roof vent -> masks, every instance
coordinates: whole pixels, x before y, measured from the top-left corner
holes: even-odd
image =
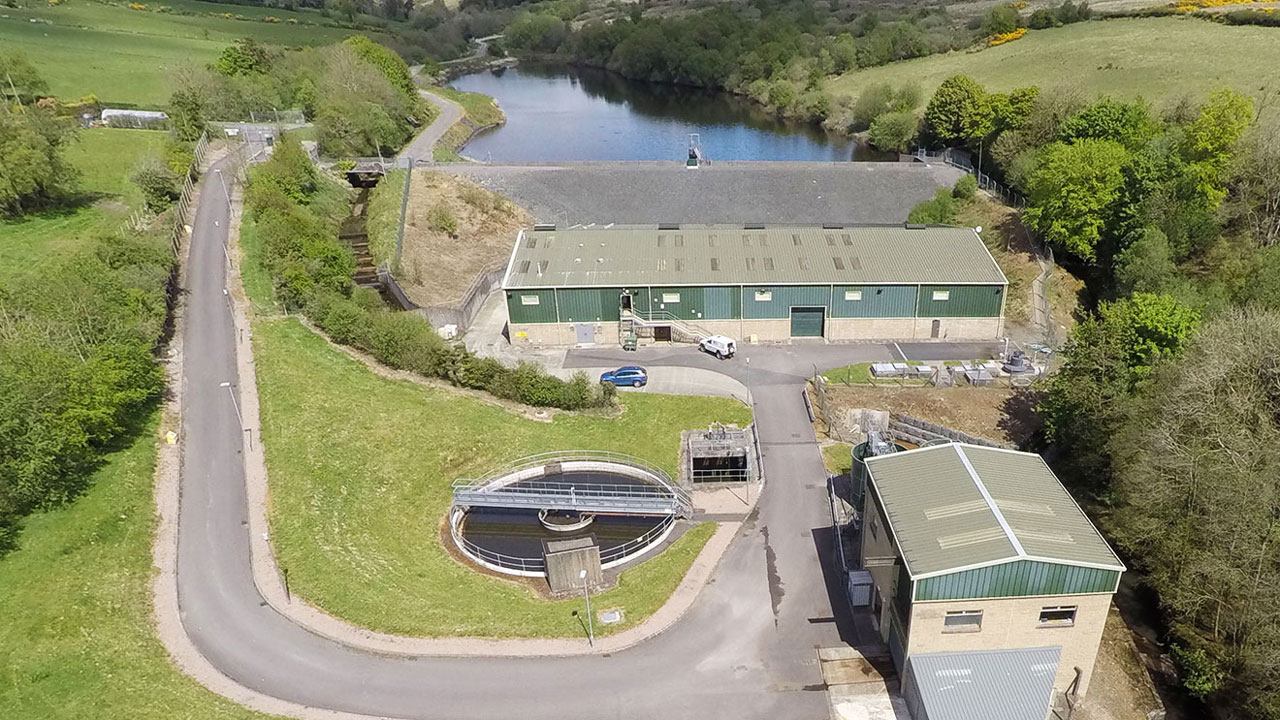
[[[657,227],[658,230],[679,230],[681,226],[677,223],[659,223]]]
[[[533,228],[535,232],[536,231],[552,231],[556,230],[556,224],[535,224]]]
[[[744,230],[764,230],[766,226],[763,224],[744,224]]]
[[[927,228],[927,224],[917,223],[906,223],[905,228],[909,230],[918,230]]]
[[[841,224],[830,224],[825,223],[821,226],[825,230],[839,230],[845,227]]]

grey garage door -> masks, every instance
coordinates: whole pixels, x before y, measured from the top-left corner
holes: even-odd
[[[825,308],[791,308],[791,337],[820,337],[824,335],[824,326]]]

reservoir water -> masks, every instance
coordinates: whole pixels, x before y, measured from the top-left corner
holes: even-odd
[[[597,69],[562,66],[521,65],[517,67],[462,76],[450,83],[457,89],[495,96],[507,117],[506,124],[475,137],[462,153],[481,161],[522,163],[529,162],[654,160],[681,161],[686,157],[689,133],[699,133],[704,155],[712,160],[836,161],[865,160],[896,160],[896,155],[876,152],[850,139],[829,134],[814,124],[785,122],[748,100],[730,94],[664,84],[629,80],[613,73]]]

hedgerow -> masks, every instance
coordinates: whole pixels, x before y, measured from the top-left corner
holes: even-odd
[[[333,340],[366,352],[384,364],[463,387],[488,392],[500,398],[535,406],[571,409],[611,406],[615,398],[613,386],[593,383],[581,372],[566,382],[527,362],[510,369],[493,359],[477,357],[459,343],[444,341],[424,318],[415,314],[388,311],[375,292],[355,288],[350,278],[355,268],[353,255],[337,239],[337,227],[346,203],[341,188],[320,176],[296,142],[286,137],[278,144],[273,158],[252,171],[246,198],[251,220],[256,224],[263,251],[263,262],[272,278],[277,295],[287,309],[300,310]]]

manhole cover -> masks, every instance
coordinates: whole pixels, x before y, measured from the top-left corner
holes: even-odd
[[[621,621],[622,615],[620,611],[616,610],[610,610],[601,614],[601,621],[606,624],[613,624]]]

